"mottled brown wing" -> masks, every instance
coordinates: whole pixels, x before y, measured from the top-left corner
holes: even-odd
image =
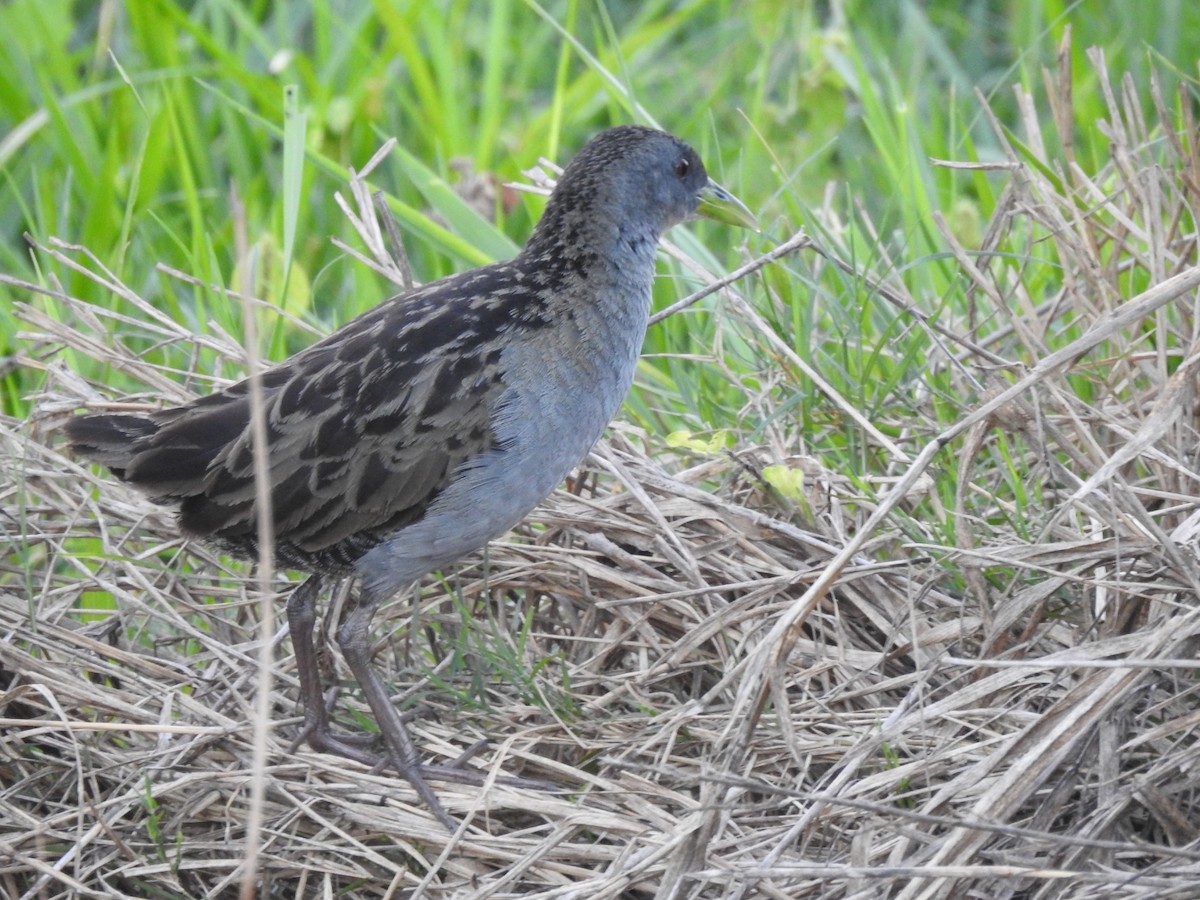
[[[500,264],[443,281],[378,307],[264,375],[269,470],[275,537],[304,553],[319,553],[349,540],[384,534],[419,518],[461,463],[493,447],[491,418],[502,391],[499,337],[520,318],[527,323],[538,302],[524,303],[509,267]],[[256,543],[255,482],[247,382],[183,408],[166,412],[159,431],[147,441],[126,470],[126,479],[155,494],[154,484],[167,484],[181,504],[181,526],[186,533],[248,548]]]

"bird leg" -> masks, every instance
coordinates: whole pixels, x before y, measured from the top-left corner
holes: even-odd
[[[322,692],[313,634],[316,620],[315,603],[324,584],[321,576],[313,574],[291,592],[287,602],[287,619],[298,671],[305,722],[290,750],[305,740],[316,751],[333,753],[377,769],[390,763],[414,787],[421,798],[450,831],[458,825],[446,812],[425,780],[426,776],[454,782],[481,785],[488,779],[481,773],[461,766],[487,744],[486,740],[477,742],[449,765],[422,765],[404,724],[411,716],[399,712],[391,702],[384,683],[371,664],[368,627],[380,601],[365,594],[336,635],[347,662],[359,683],[384,738],[388,751],[382,758],[365,748],[376,741],[376,736],[344,734],[332,731]],[[500,775],[493,780],[499,784],[555,792],[563,790],[560,786],[534,779]]]
[[[346,619],[337,634],[337,639],[347,663],[356,678],[386,742],[391,760],[399,773],[414,787],[421,798],[443,824],[452,832],[457,828],[457,824],[444,809],[425,779],[425,773],[443,775],[443,769],[422,766],[416,749],[404,726],[403,718],[392,704],[383,681],[372,665],[368,630],[370,622],[379,604],[379,599],[364,587],[360,591],[359,604]]]
[[[322,576],[314,574],[292,590],[287,601],[286,614],[300,681],[300,697],[305,719],[304,725],[289,749],[289,753],[305,741],[316,751],[335,753],[373,767],[379,762],[379,757],[364,748],[374,742],[374,736],[341,734],[332,731],[321,687],[321,680],[313,636],[316,618],[315,604],[324,583]]]

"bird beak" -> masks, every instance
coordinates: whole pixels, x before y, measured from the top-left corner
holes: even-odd
[[[748,228],[756,232],[760,231],[756,218],[743,203],[710,178],[706,185],[698,193],[699,205],[695,214],[726,224]]]

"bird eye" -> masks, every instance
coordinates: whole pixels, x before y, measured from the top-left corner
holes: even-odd
[[[676,176],[682,179],[688,174],[690,167],[690,161],[686,158],[681,158],[674,164],[674,172]]]

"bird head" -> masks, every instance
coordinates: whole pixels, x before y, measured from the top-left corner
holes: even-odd
[[[595,136],[571,161],[560,178],[537,230],[561,232],[606,222],[622,231],[648,233],[656,238],[675,224],[698,216],[757,230],[757,221],[744,204],[710,178],[697,153],[682,140],[662,131],[642,126],[628,125],[609,129]]]

